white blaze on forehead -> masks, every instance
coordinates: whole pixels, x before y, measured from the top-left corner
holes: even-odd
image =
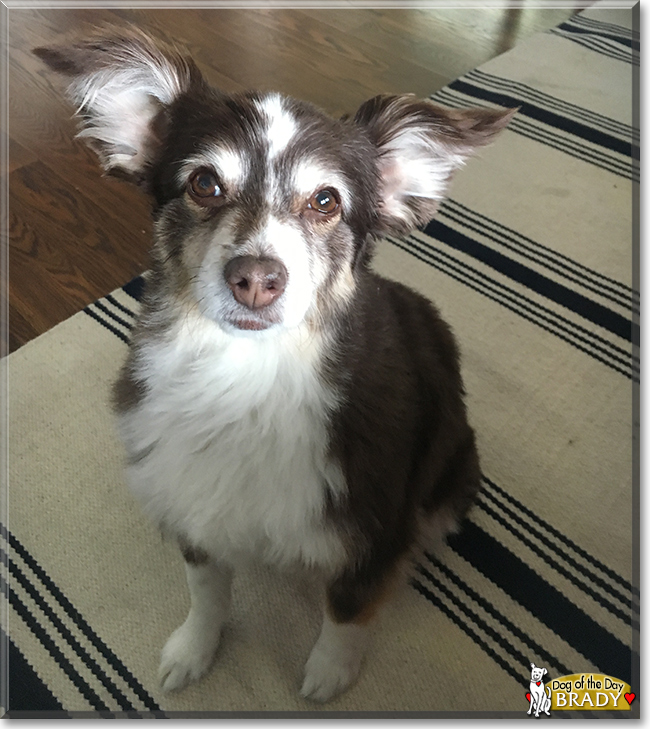
[[[297,125],[293,116],[285,107],[281,96],[273,94],[256,103],[257,106],[265,116],[267,120],[266,136],[269,143],[269,155],[271,159],[284,150],[297,131]]]
[[[351,199],[351,195],[348,185],[340,172],[334,170],[328,169],[321,163],[316,160],[302,160],[295,168],[293,172],[293,184],[294,188],[299,195],[308,196],[322,188],[335,188],[341,196],[343,205],[348,205]]]
[[[182,182],[198,167],[207,166],[213,168],[223,183],[238,186],[243,184],[246,173],[246,159],[239,153],[228,146],[208,146],[199,154],[189,159],[182,167],[179,176]]]

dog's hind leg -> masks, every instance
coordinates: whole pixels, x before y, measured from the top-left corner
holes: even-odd
[[[231,590],[232,570],[227,566],[215,563],[203,552],[182,544],[187,581],[190,593],[191,605],[189,613],[184,623],[174,631],[163,648],[159,673],[163,691],[177,690],[198,679],[207,671],[213,660],[219,644],[222,628],[229,615]]]
[[[426,516],[422,521],[420,528],[420,541],[433,551],[450,535],[458,531],[460,524],[471,507],[480,488],[481,471],[473,432],[470,428],[446,461],[444,467],[435,477],[430,474],[435,470],[438,455],[434,453],[430,454],[430,464],[424,464],[420,473],[421,488],[425,495],[422,501],[422,506]]]

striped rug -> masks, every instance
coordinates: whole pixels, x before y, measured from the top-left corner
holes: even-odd
[[[445,106],[520,106],[519,112],[499,141],[460,172],[438,217],[421,230],[382,242],[375,268],[425,293],[437,303],[461,342],[471,419],[477,431],[484,475],[482,493],[461,534],[435,554],[425,549],[410,567],[406,586],[385,609],[361,679],[347,694],[320,708],[298,697],[302,665],[319,630],[319,600],[309,580],[259,569],[236,576],[233,614],[213,669],[202,681],[180,693],[163,696],[157,683],[158,654],[168,635],[185,618],[187,599],[181,555],[148,524],[122,482],[122,456],[107,403],[109,388],[125,355],[143,284],[138,278],[9,356],[9,493],[2,526],[2,628],[5,674],[1,704],[11,716],[205,716],[295,716],[297,711],[332,717],[413,716],[525,717],[531,662],[548,669],[547,679],[580,672],[606,673],[639,689],[639,525],[638,466],[639,298],[635,268],[639,143],[631,99],[640,48],[632,11],[591,9],[456,80],[431,98]],[[638,701],[625,716],[638,716]]]

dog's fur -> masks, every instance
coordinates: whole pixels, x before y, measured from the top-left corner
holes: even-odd
[[[307,663],[302,694],[324,701],[350,685],[359,671],[369,622],[398,564],[414,542],[420,517],[433,518],[441,535],[453,530],[469,508],[479,487],[479,466],[473,431],[467,421],[456,345],[451,332],[429,301],[402,285],[379,277],[369,267],[376,237],[405,231],[432,218],[452,174],[475,149],[490,142],[509,120],[513,112],[487,109],[446,110],[411,96],[379,96],[364,103],[354,116],[335,121],[312,106],[271,92],[227,95],[208,86],[192,60],[133,28],[101,28],[92,37],[34,51],[54,69],[71,77],[69,93],[81,119],[81,135],[97,152],[104,169],[139,183],[154,201],[155,240],[142,310],[115,394],[120,431],[128,452],[128,483],[153,521],[180,540],[192,599],[189,616],[164,647],[161,672],[164,689],[177,688],[205,673],[213,659],[228,610],[232,569],[252,557],[279,566],[301,564],[317,568],[325,577],[327,598],[322,632]],[[233,261],[258,267],[263,260],[283,273],[286,284],[267,307],[242,303],[227,273]],[[334,210],[321,201],[334,197]]]

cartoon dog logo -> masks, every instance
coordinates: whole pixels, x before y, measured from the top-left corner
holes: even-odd
[[[536,667],[534,663],[531,663],[531,672],[530,691],[529,695],[530,705],[529,709],[527,713],[529,716],[534,711],[534,716],[539,719],[540,711],[543,711],[546,715],[550,716],[551,700],[551,690],[546,688],[542,679],[547,672],[546,668]]]

